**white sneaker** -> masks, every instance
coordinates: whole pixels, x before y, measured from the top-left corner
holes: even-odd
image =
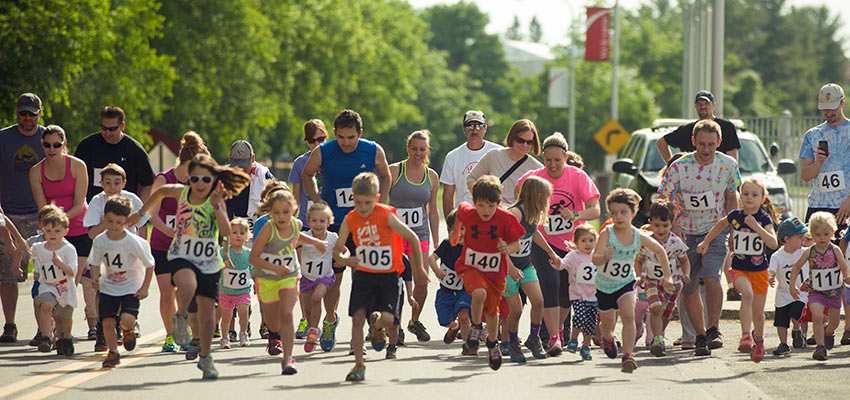
[[[247,331],[241,331],[239,334],[239,343],[241,347],[247,347],[249,344],[249,336]]]
[[[229,337],[225,335],[224,337],[223,335],[220,341],[220,347],[223,349],[229,349],[231,348],[230,344]]]

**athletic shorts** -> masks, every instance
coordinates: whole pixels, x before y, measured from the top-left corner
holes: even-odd
[[[219,307],[224,310],[230,310],[234,309],[236,305],[241,304],[247,305],[251,304],[251,296],[250,292],[236,295],[232,295],[221,292],[219,299]]]
[[[355,254],[356,248],[353,238],[353,233],[350,232],[347,240],[345,244],[346,248],[348,249],[350,254]],[[343,274],[347,267],[343,266],[336,266],[337,264],[334,259],[334,265],[336,265],[332,267],[334,274]],[[340,225],[333,225],[328,227],[328,231],[330,231],[339,234]]]
[[[183,269],[189,269],[193,271],[196,278],[197,285],[195,292],[195,296],[202,296],[218,301],[219,288],[218,285],[220,278],[220,270],[212,274],[204,274],[191,262],[185,259],[179,258],[171,261],[172,265],[174,266],[173,273],[176,273]],[[174,285],[174,279],[172,275],[172,285]],[[190,312],[193,312],[190,307]]]
[[[34,300],[35,299],[38,297],[40,282],[39,281],[34,281],[32,287],[31,292],[31,296]]]
[[[768,276],[769,274],[767,269],[760,271],[733,270],[733,282],[739,278],[742,277],[746,278],[750,283],[754,294],[766,296],[768,292],[769,280]]]
[[[705,254],[701,255],[696,252],[697,245],[705,238],[706,234],[698,235],[686,234],[686,244],[688,248],[687,254],[690,264],[690,282],[682,288],[682,292],[686,297],[696,292],[699,288],[699,283],[701,279],[713,279],[719,281],[723,274],[723,270],[726,257],[727,249],[726,245],[728,233],[728,228],[711,241]]]
[[[817,292],[809,292],[808,302],[810,305],[814,303],[821,304],[825,306],[825,311],[829,309],[836,309],[840,310],[842,305],[841,297],[828,297],[821,294]]]
[[[619,309],[618,300],[623,296],[634,292],[635,281],[634,280],[612,293],[607,293],[597,290],[597,302],[599,311],[617,310]]]
[[[57,297],[52,293],[47,292],[39,294],[38,298],[40,303],[49,302],[53,304],[53,310],[52,315],[59,318],[72,319],[73,315],[73,308],[69,305],[59,305]]]
[[[331,276],[318,278],[317,280],[311,280],[303,276],[301,277],[300,282],[300,290],[302,293],[307,292],[311,292],[318,286],[322,285],[329,289],[335,283],[336,277],[333,273]]]
[[[134,294],[130,294],[121,296],[114,296],[102,293],[97,293],[98,303],[98,312],[99,320],[102,321],[107,318],[114,318],[119,321],[119,314],[129,314],[136,318],[137,318],[139,313],[140,301]]]
[[[523,277],[520,281],[514,281],[510,275],[506,276],[506,285],[504,293],[504,297],[510,297],[518,293],[521,285],[525,283],[532,282],[538,282],[539,280],[536,270],[535,266],[529,266],[524,269],[522,269]]]
[[[92,244],[92,239],[86,234],[75,236],[66,236],[65,239],[75,248],[78,257],[88,257],[91,250]]]
[[[789,328],[792,319],[799,320],[802,318],[804,308],[806,304],[801,301],[795,301],[785,306],[775,308],[775,317],[773,327],[780,327]]]
[[[442,326],[447,326],[457,318],[458,313],[465,309],[467,313],[471,307],[471,296],[464,290],[452,290],[441,288],[437,292],[435,302],[435,306],[438,319],[438,323]]]
[[[425,255],[427,255],[430,249],[430,240],[420,240],[420,246],[421,252]],[[413,254],[412,248],[408,242],[404,239],[403,244],[404,254],[409,256]]]
[[[293,290],[297,289],[298,283],[298,277],[293,276],[278,280],[275,280],[263,278],[258,278],[258,291],[257,291],[260,302],[265,303],[274,303],[280,300],[279,292],[282,290]]]
[[[399,276],[396,272],[382,273],[373,273],[355,270],[353,274],[349,305],[349,316],[354,316],[358,310],[369,311],[388,312],[396,314],[398,305],[399,289],[400,283]]]
[[[660,280],[650,279],[646,281],[645,286],[646,299],[649,303],[649,307],[662,307],[663,312],[662,313],[663,318],[668,319],[671,317],[674,310],[675,309],[678,296],[683,284],[680,280],[674,280],[674,284],[671,291],[665,290]]]
[[[502,299],[506,284],[504,279],[494,280],[487,278],[477,270],[473,269],[468,269],[460,275],[464,283],[464,287],[467,293],[471,294],[477,289],[484,289],[486,292],[486,297],[484,302],[483,313],[486,316],[497,316],[499,311],[499,305]]]
[[[29,257],[24,252],[20,267],[23,272],[22,277],[14,277],[12,264],[14,256],[3,251],[4,246],[0,245],[0,283],[21,283],[27,281]],[[32,213],[28,214],[6,214],[5,217],[13,223],[19,231],[21,235],[25,240],[40,233],[37,218],[37,213]]]
[[[591,302],[580,300],[572,301],[573,319],[572,327],[580,330],[585,335],[594,335],[597,325],[598,307],[597,302]]]
[[[154,258],[155,264],[155,275],[171,274],[175,271],[172,262],[168,260],[167,255],[167,250],[160,250],[152,249],[151,252]]]

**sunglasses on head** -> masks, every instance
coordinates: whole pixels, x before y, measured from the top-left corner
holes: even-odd
[[[326,139],[328,137],[324,136],[320,136],[322,137],[311,138],[306,140],[307,142],[311,144],[316,143],[323,143]]]
[[[531,145],[535,142],[534,141],[533,139],[528,139],[528,140],[516,137],[515,140],[518,144],[524,144]]]
[[[101,129],[106,131],[113,132],[119,129],[121,125],[120,124],[118,125],[113,127],[109,127],[102,125],[101,124]]]
[[[191,175],[189,178],[190,183],[195,184],[202,180],[204,184],[209,184],[213,181],[213,177],[208,175],[202,176],[195,175]]]
[[[19,110],[18,115],[28,117],[34,117],[37,115],[33,113],[28,111],[20,111]]]
[[[64,144],[64,142],[56,142],[52,143],[46,142],[42,142],[42,144],[44,148],[48,148],[53,147],[54,149],[58,149],[62,147]]]

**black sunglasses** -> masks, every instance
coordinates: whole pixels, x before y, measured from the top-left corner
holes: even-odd
[[[515,140],[518,144],[525,144],[532,145],[534,142],[533,138],[528,140],[516,137]]]
[[[61,148],[64,144],[64,142],[55,142],[51,144],[52,143],[46,142],[42,142],[43,147],[46,148],[50,148],[51,146],[55,149],[57,149]]]
[[[464,128],[472,130],[477,129],[482,129],[487,126],[485,125],[487,124],[467,124],[463,126],[465,127]]]
[[[189,178],[190,183],[195,184],[202,180],[205,184],[209,184],[213,181],[213,177],[212,176],[204,175],[206,176],[191,175]]]
[[[322,136],[320,137],[307,139],[306,141],[311,144],[316,143],[323,143],[326,139],[328,137],[324,136]]]
[[[34,117],[37,115],[33,113],[28,111],[20,111],[17,113],[21,116],[30,117]]]
[[[113,132],[119,129],[120,128],[120,124],[118,125],[113,127],[109,127],[102,125],[101,124],[101,129],[106,131]]]

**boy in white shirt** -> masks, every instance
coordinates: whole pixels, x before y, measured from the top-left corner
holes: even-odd
[[[775,308],[775,316],[774,325],[777,329],[780,343],[773,353],[778,356],[790,354],[791,350],[787,343],[787,332],[791,322],[793,322],[792,340],[794,348],[804,348],[806,344],[804,335],[801,330],[801,324],[800,320],[807,301],[807,292],[799,290],[799,300],[795,300],[789,292],[791,270],[794,264],[800,259],[801,255],[806,249],[803,245],[804,237],[809,228],[796,217],[784,220],[779,226],[777,234],[779,242],[783,244],[771,257],[769,265],[769,282],[772,287],[776,286]],[[805,263],[795,285],[798,289],[803,282],[803,278],[809,276],[808,263]]]

